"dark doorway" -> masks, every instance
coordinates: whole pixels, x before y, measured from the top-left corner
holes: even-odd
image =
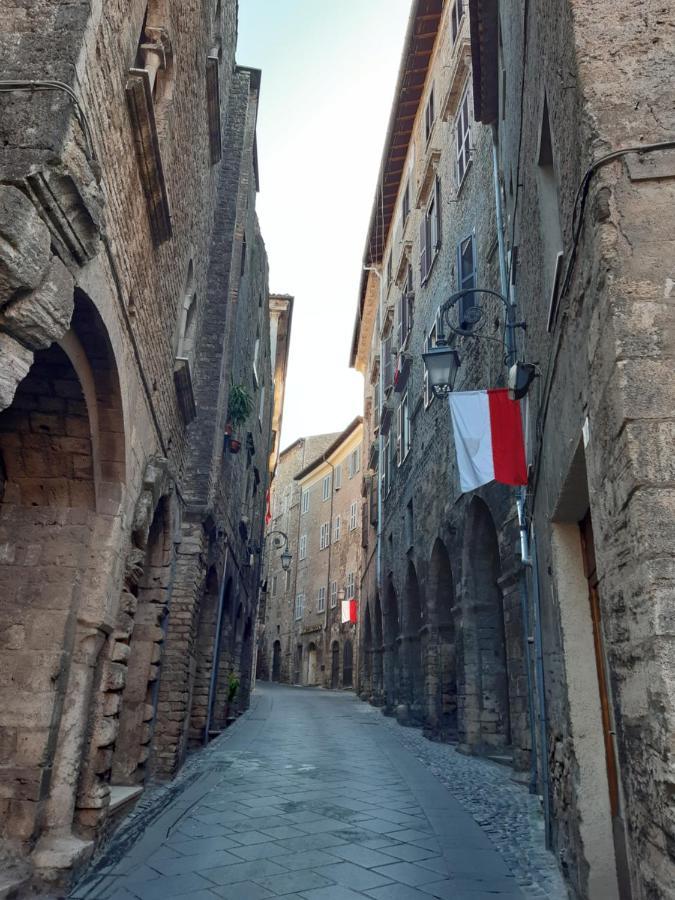
[[[272,681],[277,682],[281,681],[281,646],[280,641],[274,641],[273,650],[272,679]]]
[[[331,689],[337,689],[339,685],[339,643],[335,640],[332,645],[331,664]]]
[[[352,687],[353,683],[353,650],[351,640],[347,639],[344,644],[343,657],[343,687]]]

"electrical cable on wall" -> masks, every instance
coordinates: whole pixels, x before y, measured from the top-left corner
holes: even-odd
[[[76,94],[68,85],[62,82],[53,80],[9,80],[0,82],[0,93],[28,92],[32,94],[40,92],[59,91],[66,94],[73,104],[76,118],[84,134],[87,143],[90,156],[93,161],[97,161],[91,130],[87,118]]]

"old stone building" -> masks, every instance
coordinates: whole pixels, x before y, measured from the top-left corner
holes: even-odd
[[[435,397],[426,378],[422,355],[439,334],[438,309],[454,290],[472,288],[500,277],[490,132],[473,126],[471,68],[468,16],[462,6],[424,1],[413,4],[366,246],[351,363],[365,375],[366,443],[370,446],[367,477],[369,528],[363,567],[360,692],[407,724],[422,724],[430,735],[456,741],[468,751],[493,755],[526,770],[531,746],[520,590],[521,571],[516,558],[517,525],[513,490],[493,483],[470,495],[461,495],[454,462],[449,411],[444,400]],[[505,384],[498,322],[490,321],[489,341],[468,341],[456,389],[468,390]],[[455,309],[456,325],[465,310]]]
[[[0,570],[0,831],[3,858],[14,857],[16,880],[55,879],[91,853],[95,841],[150,777],[174,774],[191,746],[198,746],[248,703],[260,562],[249,546],[261,540],[274,430],[279,431],[290,314],[277,309],[272,340],[266,255],[254,210],[258,179],[255,134],[261,73],[235,64],[237,3],[170,4],[155,0],[116,5],[25,0],[2,5],[0,124]],[[244,412],[233,422],[234,397],[244,398]]]
[[[370,522],[363,562],[360,695],[470,752],[486,752],[529,772],[530,789],[542,795],[547,844],[556,852],[573,897],[660,898],[673,896],[673,765],[672,577],[675,511],[671,488],[674,453],[669,430],[674,408],[672,273],[675,120],[665,90],[672,58],[673,14],[666,3],[642,3],[639,17],[628,4],[532,3],[414,0],[368,233],[351,362],[364,376]],[[532,364],[536,378],[521,402],[530,483],[523,491],[495,484],[461,495],[447,401],[432,399],[421,354],[434,344],[442,323],[460,358],[454,391],[502,387],[514,361]],[[459,290],[476,291],[454,300],[440,320],[441,305]]]
[[[258,676],[276,681],[329,688],[352,688],[355,682],[358,651],[356,623],[342,621],[342,600],[358,599],[362,530],[362,458],[363,422],[358,416],[342,433],[301,438],[283,452],[272,490],[272,518],[267,528],[266,599],[260,606],[259,661]],[[287,572],[283,568],[280,552],[285,543],[286,535],[292,560]]]

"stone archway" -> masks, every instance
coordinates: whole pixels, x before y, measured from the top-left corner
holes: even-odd
[[[337,690],[339,686],[340,670],[340,651],[339,642],[336,640],[332,642],[331,649],[331,687],[333,690]]]
[[[511,738],[509,703],[509,684],[503,603],[499,582],[501,572],[497,532],[489,508],[480,498],[474,498],[469,508],[464,539],[464,553],[465,569],[462,611],[463,619],[464,665],[462,690],[464,695],[465,721],[460,723],[460,736],[472,748],[483,752],[510,746]]]
[[[387,580],[385,591],[385,599],[383,613],[383,678],[385,707],[387,712],[393,713],[399,701],[400,696],[399,647],[400,628],[399,609],[397,597],[391,574]]]
[[[219,606],[219,583],[216,569],[213,565],[207,572],[204,591],[200,607],[194,657],[195,671],[190,720],[189,742],[193,748],[205,743],[205,728],[207,728],[211,680],[217,647],[216,637]]]
[[[370,609],[370,601],[365,606],[363,621],[363,633],[361,643],[362,651],[360,655],[362,662],[362,682],[360,688],[360,696],[364,699],[370,697],[373,691],[373,638],[372,623]]]
[[[373,705],[381,706],[384,702],[384,651],[383,618],[380,600],[379,592],[376,592],[373,607],[373,618],[372,622],[373,630],[373,671],[371,701]]]
[[[453,575],[449,556],[443,540],[437,539],[433,547],[430,561],[427,596],[428,604],[428,635],[425,665],[426,723],[431,732],[446,740],[457,740],[457,664],[454,619],[455,596]]]
[[[279,640],[275,640],[273,647],[272,676],[272,682],[281,682],[281,644]]]
[[[5,754],[5,767],[1,775],[3,797],[17,800],[4,818],[0,833],[29,845],[44,833],[33,858],[38,868],[42,863],[42,851],[50,852],[50,834],[57,840],[68,834],[77,819],[80,834],[90,837],[106,809],[107,788],[102,788],[90,763],[95,753],[115,740],[115,712],[102,728],[98,692],[104,678],[104,661],[109,652],[119,589],[122,518],[118,515],[126,473],[124,417],[116,361],[103,321],[91,300],[77,289],[73,295],[71,279],[70,328],[55,344],[41,337],[8,406],[0,414],[0,614],[9,641],[3,652],[4,683],[13,689],[0,692],[3,715],[0,740],[4,747],[16,747],[15,756]],[[28,746],[34,763],[26,765]],[[13,781],[20,771],[21,786]],[[81,852],[73,839],[73,853]],[[17,819],[10,810],[22,811]]]
[[[351,640],[348,638],[344,641],[343,650],[343,664],[342,687],[345,688],[351,688],[353,685],[353,645]]]
[[[414,562],[409,560],[406,576],[402,630],[403,680],[405,684],[401,699],[408,704],[407,720],[411,723],[422,723],[424,707],[424,681],[422,657],[421,632],[423,622],[420,589]]]
[[[129,638],[126,680],[122,694],[119,718],[119,730],[115,743],[110,776],[111,783],[117,785],[143,784],[148,774],[153,729],[157,708],[161,655],[166,631],[172,576],[172,560],[171,519],[168,499],[164,496],[158,504],[151,522],[145,552],[137,564],[140,570],[136,583],[129,583],[129,592],[136,600],[128,605],[133,614],[133,626]]]

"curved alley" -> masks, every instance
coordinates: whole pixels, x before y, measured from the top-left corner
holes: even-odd
[[[541,823],[537,814],[538,801],[511,781],[509,769],[484,760],[460,756],[449,746],[426,742],[417,730],[402,728],[350,694],[265,684],[257,689],[250,709],[231,730],[192,758],[174,784],[153,791],[122,826],[103,855],[92,864],[70,896],[75,900],[151,900],[169,898],[248,900],[276,897],[337,900],[365,897],[398,900],[517,898],[565,896],[553,857],[541,849]]]

